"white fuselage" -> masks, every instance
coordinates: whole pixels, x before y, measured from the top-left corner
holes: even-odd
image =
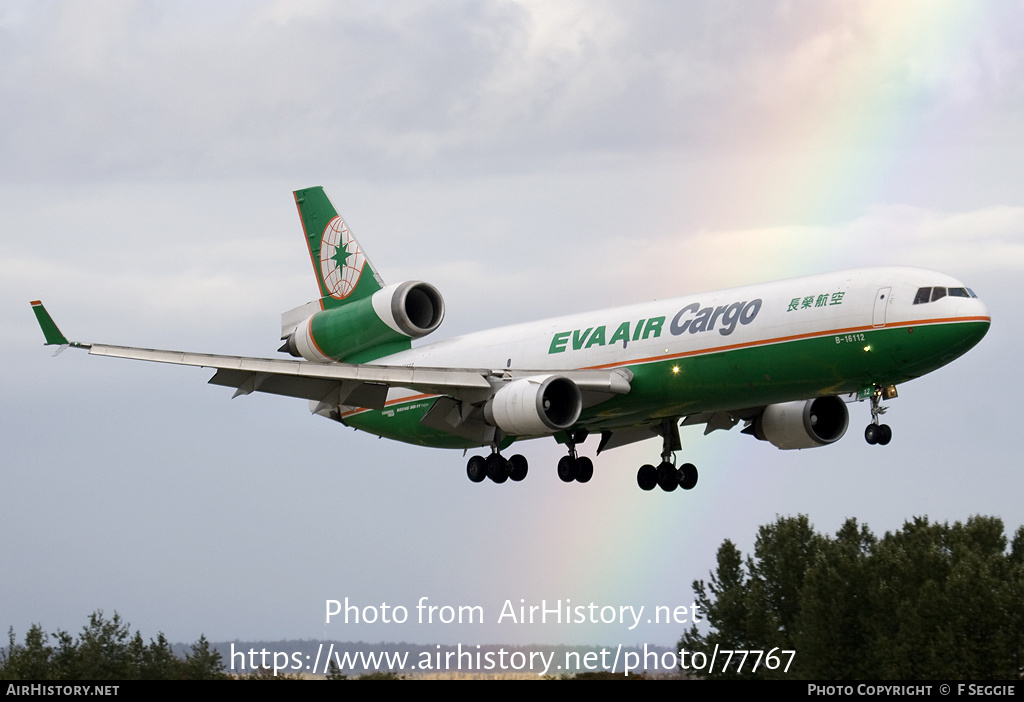
[[[424,345],[379,359],[374,363],[392,365],[559,370],[615,367],[812,336],[847,334],[902,324],[989,318],[984,302],[974,297],[946,297],[933,303],[914,305],[914,296],[920,287],[933,286],[960,289],[965,286],[951,276],[919,268],[888,267],[849,270],[735,288],[491,329]],[[726,321],[730,306],[761,300],[753,320]],[[711,308],[710,315],[698,330],[700,310]],[[624,327],[625,334],[612,342],[613,336]],[[799,300],[796,309],[789,309],[794,300]],[[603,338],[594,338],[603,329]],[[650,320],[663,320],[659,326]]]

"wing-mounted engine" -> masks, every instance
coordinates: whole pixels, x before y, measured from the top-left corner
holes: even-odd
[[[517,436],[545,435],[568,428],[576,422],[580,415],[583,405],[581,390],[570,378],[557,375],[537,375],[513,380],[502,386],[484,406],[484,418],[487,423],[497,427],[507,434]]]
[[[308,315],[310,304],[282,315],[282,338],[286,341],[280,350],[311,361],[344,361],[352,363],[364,362],[411,348],[411,339],[423,337],[437,329],[444,317],[444,301],[438,290],[430,284],[418,281],[409,281],[385,287],[367,297]]]
[[[811,448],[830,444],[842,438],[848,426],[849,415],[845,403],[838,396],[827,396],[813,399],[770,405],[743,431],[763,440],[767,440],[780,449],[794,449]]]

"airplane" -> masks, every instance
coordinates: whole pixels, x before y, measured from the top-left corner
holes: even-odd
[[[415,347],[411,343],[436,331],[445,316],[444,300],[435,286],[417,280],[386,285],[320,186],[293,192],[321,297],[282,314],[281,349],[294,359],[254,358],[68,342],[39,300],[31,303],[48,345],[86,349],[91,354],[217,369],[209,383],[237,389],[232,397],[260,392],[307,399],[312,413],[382,437],[430,447],[462,449],[489,447],[489,454],[470,456],[466,468],[470,481],[517,482],[527,477],[529,461],[520,454],[502,455],[516,441],[549,436],[567,448],[556,467],[561,481],[587,483],[594,473],[593,461],[576,450],[591,435],[599,436],[597,454],[645,439],[662,438],[661,462],[641,465],[636,482],[642,490],[693,489],[699,476],[693,463],[676,464],[680,426],[704,425],[704,434],[744,424],[742,432],[786,450],[827,446],[843,437],[849,425],[848,402],[870,401],[871,421],[863,433],[868,444],[887,445],[893,430],[879,420],[887,408],[880,403],[897,396],[896,386],[942,367],[974,347],[987,333],[991,320],[986,306],[971,289],[948,275],[918,268],[891,267],[863,268],[704,293],[493,329]]]

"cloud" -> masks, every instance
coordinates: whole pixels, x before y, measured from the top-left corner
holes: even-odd
[[[839,269],[884,265],[906,265],[935,269],[968,280],[983,275],[1024,272],[1024,207],[996,206],[967,212],[945,213],[908,205],[873,206],[866,215],[830,226],[787,226],[734,229],[703,229],[653,238],[634,250],[632,258],[624,261],[619,273],[625,287],[642,297],[661,298]]]
[[[979,21],[966,24],[981,30],[945,35],[957,18],[984,14],[927,4],[896,13],[870,3],[691,4],[582,2],[388,2],[366,5],[268,2],[203,8],[122,0],[115,3],[58,2],[17,6],[0,17],[1,98],[6,108],[0,119],[0,153],[6,179],[224,177],[336,170],[413,175],[441,171],[520,172],[629,154],[739,152],[783,138],[798,142],[808,136],[807,119],[832,114],[857,114],[869,104],[856,91],[876,89],[879,95],[948,95],[976,109],[997,107],[1021,71],[1020,49],[1011,37]],[[900,42],[909,25],[929,40]]]

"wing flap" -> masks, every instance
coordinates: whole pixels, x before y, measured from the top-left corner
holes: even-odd
[[[237,388],[235,395],[247,395],[255,391],[310,400],[319,400],[337,388],[341,384],[335,381],[286,375],[268,375],[220,368],[208,382],[214,385]]]

